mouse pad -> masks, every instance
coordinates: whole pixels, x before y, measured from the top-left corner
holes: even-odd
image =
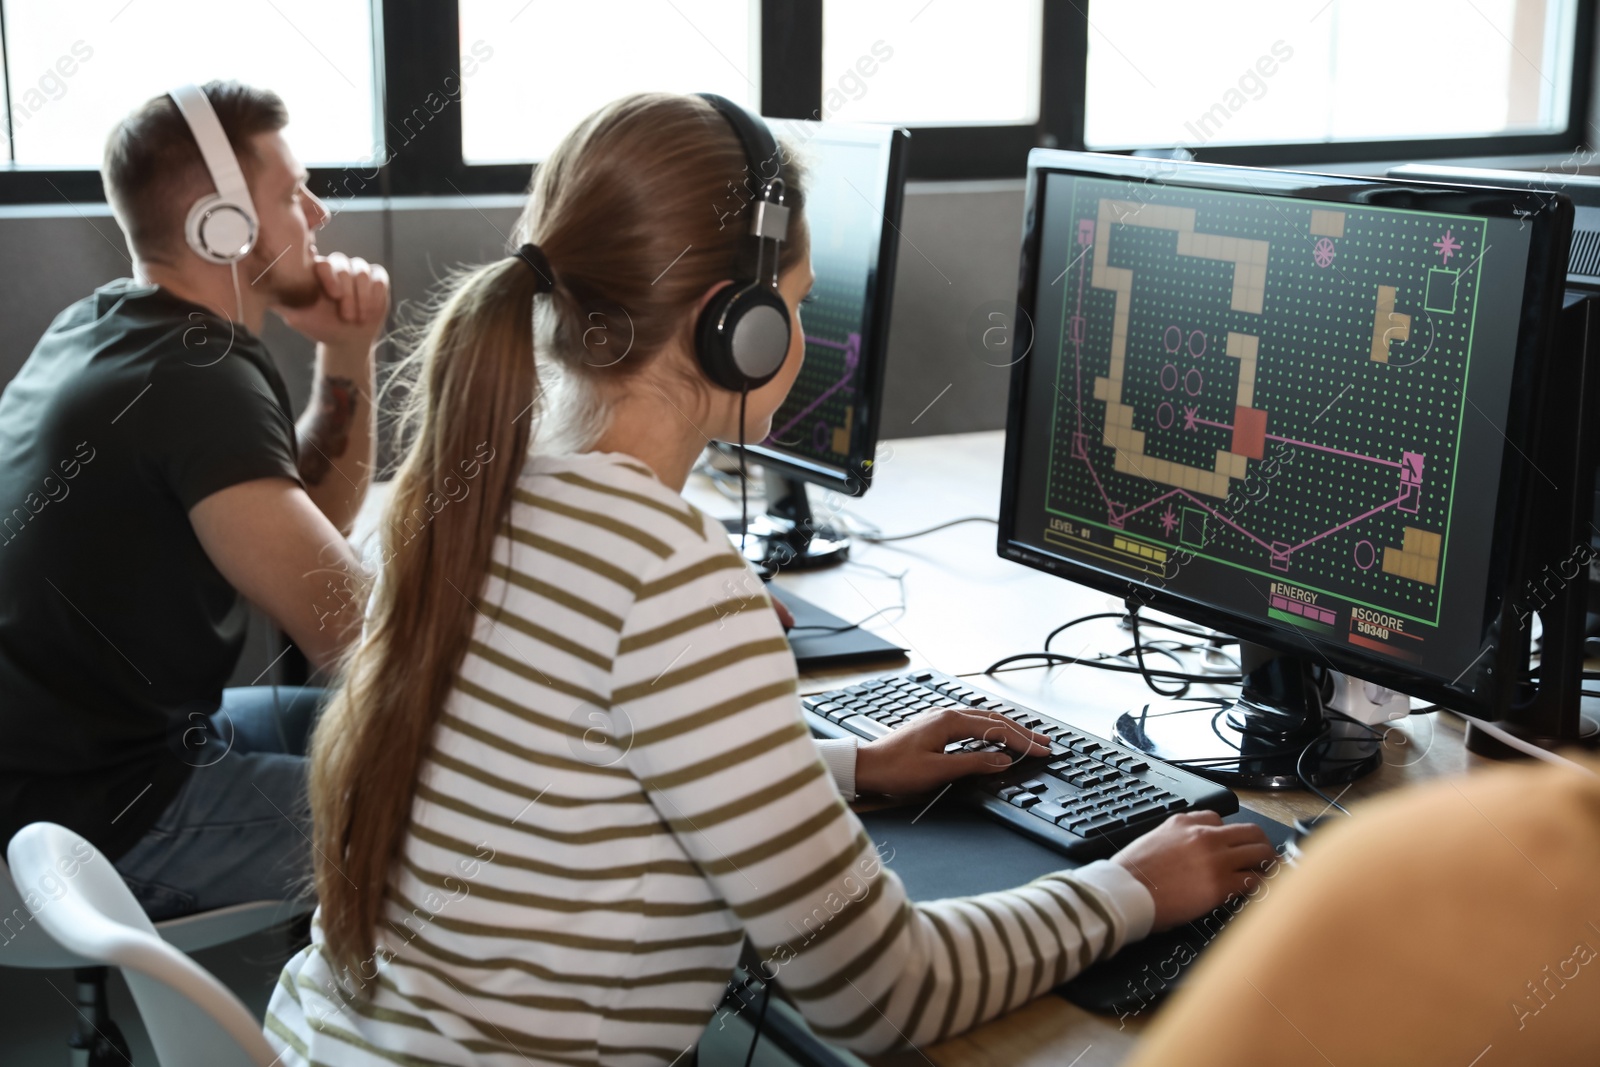
[[[769,583],[766,590],[789,609],[795,620],[795,628],[786,635],[800,671],[831,667],[840,667],[905,661],[905,650],[868,630],[858,627],[796,595]]]
[[[913,901],[972,895],[1017,887],[1044,874],[1080,865],[960,803],[948,800],[861,813],[860,817],[884,862],[898,873]],[[1194,922],[1125,946],[1116,956],[1092,966],[1055,991],[1089,1011],[1124,1016],[1135,1014],[1156,1004],[1179,985],[1199,955],[1233,916],[1226,906]],[[1252,822],[1262,827],[1275,847],[1281,847],[1291,835],[1291,828],[1243,808],[1224,822]]]

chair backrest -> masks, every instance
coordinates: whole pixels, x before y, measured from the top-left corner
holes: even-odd
[[[4,862],[0,862],[0,967],[43,969],[65,969],[92,966],[92,962],[65,950],[41,928],[34,917],[36,912],[49,906],[61,890],[61,878],[53,872],[39,885],[30,881],[20,886],[16,884]]]
[[[162,939],[112,864],[80,835],[54,823],[34,823],[17,832],[7,850],[12,880],[24,895],[34,886],[50,885],[48,902],[31,916],[63,948],[93,962],[121,966],[162,1067],[229,1067],[233,1065],[266,1067],[276,1059],[257,1022],[238,998],[198,964]]]

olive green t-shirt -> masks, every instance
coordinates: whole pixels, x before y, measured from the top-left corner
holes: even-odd
[[[0,850],[20,826],[42,819],[65,824],[116,859],[144,835],[200,760],[194,734],[215,709],[244,644],[247,605],[206,556],[188,519],[189,509],[211,494],[239,482],[276,476],[298,481],[295,429],[284,382],[260,341],[245,329],[157,287],[123,278],[61,312],[0,398]]]

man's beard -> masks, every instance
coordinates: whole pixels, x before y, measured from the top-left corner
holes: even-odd
[[[316,303],[322,295],[322,287],[316,276],[314,266],[307,264],[302,275],[291,274],[284,261],[292,257],[286,255],[262,268],[257,266],[253,272],[260,275],[252,284],[266,291],[273,306],[295,309],[304,308]]]
[[[316,303],[322,295],[322,287],[314,274],[308,273],[305,277],[291,281],[272,279],[270,273],[268,280],[273,283],[267,286],[274,305],[293,309],[304,308]]]

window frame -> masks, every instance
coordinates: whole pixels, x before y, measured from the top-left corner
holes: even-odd
[[[1039,119],[1035,123],[914,127],[908,173],[912,180],[1023,179],[1028,152],[1035,146],[1083,149],[1089,24],[1086,0],[1046,0],[1042,7]],[[1580,149],[1593,112],[1596,16],[1593,4],[1578,4],[1567,125],[1554,133],[1450,138],[1201,146],[1196,157],[1213,162],[1261,166],[1311,166],[1404,159],[1432,159],[1560,153]],[[328,198],[468,195],[524,192],[529,185],[533,164],[467,164],[462,156],[460,99],[455,97],[404,144],[388,144],[383,164],[312,168],[312,189]],[[459,0],[373,0],[373,28],[379,113],[388,137],[404,127],[405,119],[459,67]],[[822,113],[822,3],[848,0],[759,0],[762,112],[773,117],[815,119]],[[97,168],[46,168],[0,163],[0,205],[105,202]],[[0,95],[8,117],[10,96]]]

